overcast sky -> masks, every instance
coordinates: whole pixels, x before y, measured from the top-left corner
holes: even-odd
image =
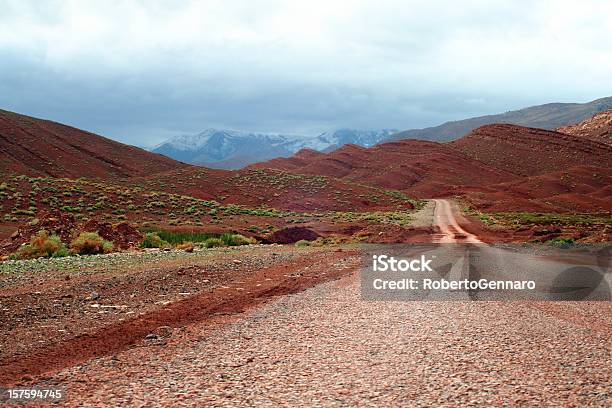
[[[131,144],[150,147],[173,135],[198,132],[210,127],[309,134],[341,127],[366,129],[385,128],[407,129],[435,125],[448,120],[499,112],[547,102],[584,102],[612,94],[612,1],[478,1],[336,0],[104,1],[50,1],[0,0],[0,108],[63,122]]]

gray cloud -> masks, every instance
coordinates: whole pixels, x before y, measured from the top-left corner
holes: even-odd
[[[610,94],[612,89],[612,20],[612,4],[593,0],[579,3],[480,1],[457,2],[357,1],[208,1],[192,2],[150,1],[78,2],[0,1],[0,107],[63,122],[133,144],[151,146],[174,134],[196,132],[208,127],[299,133],[312,133],[338,127],[371,128],[415,128],[473,115],[493,113],[551,101],[585,101]]]

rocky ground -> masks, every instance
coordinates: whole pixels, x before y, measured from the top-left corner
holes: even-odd
[[[215,316],[239,313],[274,296],[294,292],[348,273],[357,266],[359,259],[353,252],[336,248],[299,248],[292,246],[267,245],[227,249],[199,250],[191,254],[177,251],[153,253],[129,253],[101,256],[3,263],[0,278],[0,325],[0,384],[10,384],[33,378],[40,374],[145,343],[149,340],[162,341],[166,333],[197,322],[204,322]]]
[[[66,392],[65,406],[355,406],[612,406],[612,373],[610,366],[612,339],[612,302],[493,302],[439,301],[399,302],[363,300],[360,290],[359,269],[362,261],[357,246],[298,247],[291,245],[260,245],[210,250],[127,253],[37,261],[5,262],[0,267],[0,385],[58,387]],[[413,216],[415,227],[432,228],[432,219],[442,222],[432,203]],[[457,206],[447,207],[457,216]],[[442,233],[443,225],[433,225]]]
[[[612,305],[608,302],[556,303],[434,302],[373,302],[360,299],[359,280],[353,275],[342,280],[321,285],[300,293],[281,298],[240,318],[196,325],[171,337],[167,344],[136,348],[66,369],[45,380],[46,385],[62,387],[68,391],[71,406],[127,405],[146,406],[164,404],[178,406],[195,405],[234,406],[238,405],[369,406],[611,406],[610,348],[612,337]]]

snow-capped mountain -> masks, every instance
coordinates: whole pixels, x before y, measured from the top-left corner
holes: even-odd
[[[342,129],[331,132],[325,132],[317,136],[286,135],[270,133],[255,133],[231,130],[208,129],[198,134],[173,137],[151,150],[180,161],[216,168],[235,169],[257,162],[279,157],[287,157],[304,148],[308,148],[320,151],[331,151],[345,144],[354,144],[369,147],[389,137],[397,130],[362,130]]]
[[[320,147],[306,146],[315,150],[326,151],[334,150],[343,145],[348,144],[354,144],[366,147],[370,147],[386,139],[391,135],[398,131],[393,129],[371,130],[340,129],[332,132],[326,132],[321,134],[315,138]]]

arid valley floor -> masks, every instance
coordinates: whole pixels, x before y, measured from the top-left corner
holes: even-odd
[[[399,139],[370,148],[348,145],[329,153],[304,150],[291,157],[275,159],[234,171],[209,169],[181,163],[60,124],[0,110],[1,196],[0,253],[0,385],[8,387],[51,387],[65,389],[67,406],[173,405],[434,406],[609,406],[612,402],[610,360],[612,340],[612,303],[608,301],[371,301],[360,292],[363,245],[431,243],[486,247],[498,244],[548,248],[591,247],[604,254],[603,285],[610,285],[609,245],[612,204],[610,122],[597,117],[559,132],[504,124],[484,126],[451,143]],[[94,256],[79,237],[100,239]]]

